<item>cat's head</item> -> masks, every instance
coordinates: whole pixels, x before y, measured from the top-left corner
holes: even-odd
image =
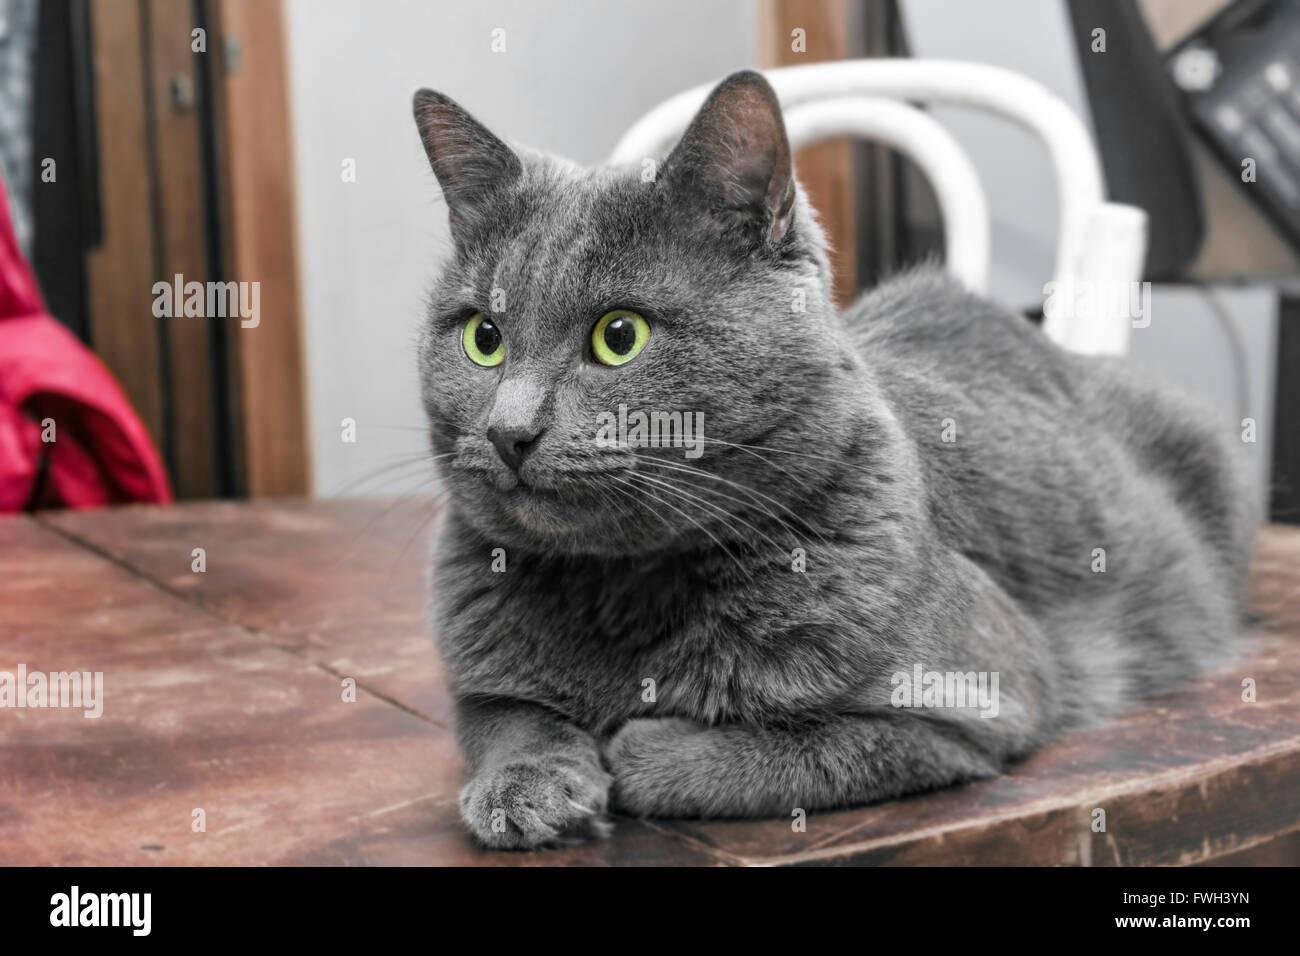
[[[629,554],[721,538],[799,494],[800,476],[822,449],[837,398],[830,387],[855,361],[833,307],[824,237],[793,174],[791,153],[775,94],[760,74],[743,71],[716,87],[670,155],[660,163],[590,170],[506,145],[447,97],[424,89],[415,95],[414,110],[419,132],[448,208],[455,251],[433,290],[419,367],[433,448],[459,513],[494,542],[561,553]],[[657,412],[660,443],[676,429],[679,447],[650,447]],[[638,411],[652,423],[638,437]]]

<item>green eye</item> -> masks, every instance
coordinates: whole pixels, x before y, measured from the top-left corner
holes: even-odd
[[[597,323],[592,334],[593,353],[598,361],[608,366],[619,366],[633,359],[645,348],[650,336],[650,325],[644,318],[635,312],[619,309],[605,314]]]
[[[462,336],[463,347],[467,355],[475,364],[486,367],[501,365],[505,355],[504,342],[500,331],[493,322],[482,313],[475,313],[466,324]]]

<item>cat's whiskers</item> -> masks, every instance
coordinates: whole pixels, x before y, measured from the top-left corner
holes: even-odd
[[[609,499],[613,504],[614,514],[620,519],[647,509],[642,508],[638,509],[634,506],[639,505],[639,498],[626,486],[603,485],[597,489],[603,495],[610,495]],[[676,530],[670,522],[655,510],[648,509],[650,513],[665,526],[671,536]]]
[[[440,507],[430,507],[423,520],[419,521],[415,529],[408,538],[393,565],[390,575],[396,570],[411,545],[440,512]],[[441,500],[445,495],[434,498],[434,503],[441,504]]]
[[[757,446],[740,443],[731,442],[720,439],[698,436],[692,440],[704,443],[734,448],[749,452],[761,460],[791,477],[796,478],[774,462],[763,458],[756,453],[760,451],[794,456],[811,461],[832,465],[838,468],[843,466],[843,460],[826,456],[816,455],[768,446]]]
[[[401,477],[406,470],[431,465],[442,459],[454,457],[455,453],[448,453],[440,455],[432,455],[422,453],[409,453],[377,459],[381,464],[376,468],[346,482],[341,486],[328,491],[321,497],[328,498],[346,497],[347,493],[367,483],[385,477],[390,483]]]
[[[628,511],[623,505],[622,501],[613,493],[620,489],[612,489],[607,486],[594,486],[593,490],[608,509],[615,520],[620,521],[627,515]]]
[[[727,531],[742,538],[735,523],[738,522],[770,545],[776,553],[785,554],[785,549],[761,529],[716,503],[693,493],[665,479],[643,474],[633,473],[627,476],[642,483],[649,482],[664,493],[669,495],[685,505],[708,510],[705,512],[720,518],[723,526]],[[703,492],[708,489],[698,489]]]
[[[632,472],[628,472],[621,476],[617,475],[609,476],[616,482],[626,485],[634,490],[639,494],[645,495],[667,507],[683,517],[711,539],[723,553],[733,561],[743,574],[752,577],[752,572],[723,544],[721,540],[687,512],[657,495],[642,484],[632,480],[645,477]]]
[[[698,485],[692,485],[700,490],[725,497],[743,506],[748,504],[779,525],[797,541],[799,537],[798,529],[802,528],[818,538],[824,544],[830,544],[829,540],[800,515],[780,500],[760,492],[748,485],[682,462],[671,462],[648,456],[638,456],[638,464],[651,465],[685,474],[706,478],[724,483],[751,497],[750,501],[746,502],[715,489],[706,489]],[[793,526],[771,510],[751,499],[756,498],[770,502],[790,515],[795,521]]]
[[[349,539],[332,563],[336,566],[351,556],[358,542],[397,509],[412,504],[430,509],[429,515],[420,523],[421,528],[427,523],[451,494],[442,484],[441,478],[431,466],[438,461],[455,456],[455,452],[436,455],[424,453],[396,456],[399,460],[392,462],[349,482],[343,488],[322,497],[331,498],[343,498],[345,492],[378,478],[385,478],[385,484],[408,477],[407,471],[417,466],[426,471],[410,492],[396,496]],[[431,485],[432,493],[421,493]]]
[[[779,553],[785,553],[786,549],[764,532],[749,522],[719,505],[687,491],[683,488],[665,479],[647,475],[640,475],[641,478],[661,486],[685,500],[710,509],[722,517],[726,523],[727,519],[740,523],[768,542]],[[727,523],[728,530],[735,532],[734,525]],[[697,488],[702,493],[710,493],[709,489]]]

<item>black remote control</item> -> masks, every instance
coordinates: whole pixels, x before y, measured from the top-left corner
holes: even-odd
[[[1166,57],[1166,69],[1184,97],[1196,129],[1245,190],[1278,225],[1293,245],[1300,249],[1300,4],[1293,0],[1238,0],[1180,42]]]

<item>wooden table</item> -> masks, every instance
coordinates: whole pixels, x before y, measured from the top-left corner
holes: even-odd
[[[1070,735],[1000,779],[869,808],[810,816],[804,833],[785,820],[721,823],[620,821],[608,842],[534,854],[487,853],[470,846],[457,818],[460,773],[443,676],[423,623],[425,554],[434,514],[424,503],[334,502],[212,503],[0,518],[0,670],[104,672],[104,716],[91,720],[75,709],[0,709],[0,864],[474,864],[478,865],[846,863],[945,864],[1174,864],[1300,861],[1300,529],[1268,528],[1261,535],[1252,586],[1252,605],[1263,618],[1241,663],[1097,730]],[[1256,702],[1242,701],[1242,680],[1255,679]],[[206,572],[192,571],[195,548],[204,548]],[[1091,829],[1097,808],[1106,810],[1106,832]],[[346,678],[356,680],[356,702],[343,700]]]

